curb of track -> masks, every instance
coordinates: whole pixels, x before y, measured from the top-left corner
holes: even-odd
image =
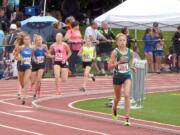
[[[102,91],[96,90],[98,91],[94,91],[82,93],[77,93],[65,95],[53,97],[48,97],[42,98],[32,101],[32,106],[36,108],[37,109],[46,111],[55,113],[59,113],[72,116],[82,117],[88,119],[95,120],[103,122],[107,122],[109,123],[121,125],[122,124],[118,121],[115,121],[108,118],[97,116],[92,115],[84,113],[79,112],[75,112],[62,109],[59,109],[47,107],[42,106],[37,103],[39,103],[52,100],[58,100],[66,98],[76,97],[81,96],[89,96],[101,94],[106,94],[113,93],[113,91],[111,90],[106,90]],[[147,129],[161,132],[174,134],[179,135],[180,135],[180,131],[178,130],[168,128],[164,128],[155,126],[145,125],[133,122],[132,125],[132,127],[139,128],[143,128]],[[173,88],[175,87],[170,87]],[[180,88],[179,86],[178,88]]]

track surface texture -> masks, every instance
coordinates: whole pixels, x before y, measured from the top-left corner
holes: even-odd
[[[79,89],[82,84],[82,77],[75,77],[69,78],[67,82],[61,84],[61,95],[56,97],[55,92],[55,86],[54,79],[42,79],[41,98],[36,100],[32,100],[33,91],[28,90],[28,97],[25,105],[21,105],[21,102],[17,98],[17,80],[0,80],[0,124],[0,134],[3,135],[97,135],[163,135],[180,134],[180,126],[177,126],[146,121],[135,119],[131,119],[132,126],[128,127],[122,126],[121,122],[122,118],[117,121],[111,121],[111,115],[106,114],[81,110],[73,107],[72,104],[73,102],[90,98],[98,98],[110,96],[113,96],[112,82],[112,78],[109,76],[102,77],[97,77],[95,83],[89,80],[87,90],[85,93],[80,92]],[[145,89],[146,93],[157,92],[176,91],[180,90],[180,76],[177,74],[149,74],[146,79],[145,84]]]

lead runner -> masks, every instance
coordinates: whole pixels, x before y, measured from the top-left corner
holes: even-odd
[[[123,122],[123,124],[129,126],[130,124],[129,118],[130,108],[130,97],[131,79],[131,68],[133,71],[137,71],[136,70],[133,65],[133,51],[126,47],[127,38],[126,35],[122,34],[118,34],[116,37],[116,42],[117,48],[114,49],[112,53],[108,64],[108,68],[110,69],[114,69],[113,75],[113,79],[114,97],[114,103],[112,107],[112,112],[113,118],[114,120],[118,120],[117,108],[119,100],[120,100],[122,91],[121,93],[122,88],[124,89],[125,107],[124,105],[125,113],[125,119]]]

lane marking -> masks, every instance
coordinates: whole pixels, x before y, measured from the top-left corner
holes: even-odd
[[[71,129],[79,131],[87,132],[101,135],[108,135],[108,134],[96,131],[89,130],[76,127],[66,125],[58,123],[47,121],[42,120],[33,118],[31,117],[19,115],[11,113],[7,113],[7,112],[0,111],[0,114],[9,115],[7,116],[12,116],[24,119],[38,122],[48,124],[57,126]]]
[[[31,113],[35,111],[25,110],[16,110],[18,111],[14,111],[12,112],[24,113]]]
[[[33,107],[28,106],[20,105],[15,104],[3,101],[0,101],[0,103],[1,103],[13,106],[26,108],[32,109]]]
[[[43,134],[31,131],[23,129],[13,127],[1,124],[0,123],[0,127],[7,128],[9,129],[18,131],[32,134],[37,135],[43,135]]]
[[[90,100],[95,99],[99,99],[111,97],[113,96],[107,96],[105,97],[91,98],[90,98],[79,100],[74,101],[68,104],[68,108],[69,107],[73,109],[85,112],[89,112],[94,113],[105,115],[111,116],[113,115],[105,113],[101,112],[98,112],[89,110],[85,110],[78,108],[77,108],[72,105],[78,102]],[[164,123],[160,123],[158,122],[145,120],[141,119],[131,118],[131,119],[143,122],[145,122],[157,124],[162,126],[166,125],[164,126],[168,126],[176,128],[180,128],[180,126],[173,125]],[[152,93],[154,92],[149,92]],[[154,93],[156,93],[155,91]]]

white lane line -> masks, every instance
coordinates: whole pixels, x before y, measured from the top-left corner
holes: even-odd
[[[31,131],[22,129],[9,126],[1,124],[0,123],[0,127],[7,128],[9,129],[18,131],[32,134],[37,135],[43,135],[43,134]]]
[[[15,104],[3,101],[0,101],[0,103],[1,103],[13,106],[26,108],[32,109],[33,107],[28,106],[20,105]]]
[[[105,97],[91,98],[90,98],[79,100],[74,101],[68,104],[68,107],[73,108],[71,109],[78,110],[84,112],[85,112],[89,113],[87,112],[99,114],[104,115],[111,116],[113,115],[105,113],[92,111],[88,110],[84,110],[79,108],[74,107],[73,105],[78,102],[90,100],[97,99],[99,99],[111,97],[113,96],[107,96]],[[176,128],[180,128],[180,126],[173,125],[169,124],[161,123],[153,121],[141,120],[143,119],[130,118],[137,121],[138,121],[151,123],[156,124],[163,126],[168,126]],[[148,92],[151,93],[157,93],[155,92]]]
[[[76,127],[66,125],[58,123],[47,121],[42,120],[33,118],[31,117],[19,115],[14,114],[1,111],[0,110],[0,114],[9,115],[7,116],[12,116],[24,119],[38,122],[48,124],[57,126],[71,129],[79,131],[87,132],[95,134],[104,135],[108,135],[108,134],[96,131],[89,130]]]
[[[16,110],[18,111],[14,111],[12,112],[24,113],[31,113],[35,111],[25,110]]]

